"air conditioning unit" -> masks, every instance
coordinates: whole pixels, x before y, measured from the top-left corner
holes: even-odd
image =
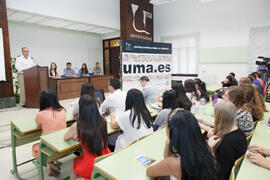
[[[168,3],[176,1],[177,0],[150,0],[149,2],[154,5],[159,5]]]

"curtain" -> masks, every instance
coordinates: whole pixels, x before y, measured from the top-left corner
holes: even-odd
[[[172,36],[161,37],[161,41],[167,43],[171,43],[172,45],[172,73],[175,74],[197,74],[198,72],[198,67],[199,57],[198,59],[199,34],[192,34],[188,35],[184,35]]]

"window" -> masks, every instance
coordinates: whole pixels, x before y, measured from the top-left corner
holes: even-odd
[[[199,34],[193,34],[191,35],[185,35],[175,36],[163,37],[161,38],[162,42],[168,43],[172,43],[172,73],[175,74],[198,74],[198,61],[199,63],[198,56]]]

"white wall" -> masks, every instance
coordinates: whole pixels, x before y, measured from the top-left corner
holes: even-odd
[[[73,69],[74,68],[80,69],[82,63],[87,63],[88,67],[92,69],[95,65],[95,62],[99,61],[103,65],[102,54],[102,45],[101,36],[96,34],[87,33],[72,31],[65,30],[34,25],[22,24],[13,22],[9,22],[9,32],[11,53],[11,57],[16,57],[21,54],[21,48],[25,46],[29,48],[30,52],[30,56],[35,58],[39,65],[45,66],[49,66],[50,62],[54,61],[57,63],[59,72],[62,73],[64,68],[66,67],[66,62],[68,61],[72,62]]]
[[[248,49],[249,28],[252,27],[265,26],[270,25],[270,15],[269,10],[270,4],[270,0],[218,0],[207,3],[200,3],[196,0],[176,0],[178,1],[158,6],[154,6],[154,37],[155,41],[160,41],[160,37],[184,34],[200,33],[200,48],[224,48],[231,48],[232,51],[234,47],[239,47],[239,49]],[[216,83],[219,83],[221,79],[224,79],[225,75],[232,71],[236,73],[237,77],[247,75],[247,58],[248,56],[246,52],[246,56],[240,53],[239,57],[246,57],[246,58],[232,64],[231,63],[222,62],[211,60],[207,63],[200,63],[199,68],[199,77],[211,75],[215,76]],[[232,61],[232,59],[228,59],[228,62]]]
[[[55,17],[72,20],[88,23],[90,24],[103,26],[118,29],[120,29],[120,0],[7,0],[7,8],[24,11],[37,14]]]

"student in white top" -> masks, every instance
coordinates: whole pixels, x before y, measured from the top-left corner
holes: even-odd
[[[126,93],[120,90],[120,83],[119,79],[113,78],[115,79],[110,79],[108,86],[109,92],[111,93],[100,106],[100,110],[101,114],[104,114],[106,112],[115,113],[119,113],[124,111],[125,109],[125,105]]]
[[[190,100],[192,103],[191,111],[192,113],[196,113],[197,110],[200,105],[200,101],[201,95],[200,91],[196,89],[195,82],[191,79],[187,79],[186,81],[185,79],[184,86],[186,94],[186,95]]]
[[[157,101],[157,99],[160,94],[160,93],[157,88],[156,86],[152,85],[149,84],[150,81],[148,77],[146,76],[142,76],[139,80],[140,84],[142,88],[142,91],[145,102],[146,105],[147,103],[147,105]]]
[[[22,50],[22,55],[18,56],[16,60],[15,66],[18,72],[17,73],[18,84],[20,88],[20,106],[21,104],[24,108],[25,106],[25,93],[24,80],[24,76],[23,71],[36,65],[36,64],[30,56],[29,58],[29,51],[27,47],[23,47]]]
[[[123,132],[123,134],[119,135],[116,141],[115,150],[116,151],[126,146],[134,140],[138,139],[143,136],[149,134],[153,132],[152,126],[151,115],[146,106],[144,101],[143,96],[141,91],[137,89],[130,89],[127,94],[126,103],[126,111],[119,116],[119,118],[115,118],[115,114],[111,114],[111,127],[115,129],[116,129],[120,128]]]

